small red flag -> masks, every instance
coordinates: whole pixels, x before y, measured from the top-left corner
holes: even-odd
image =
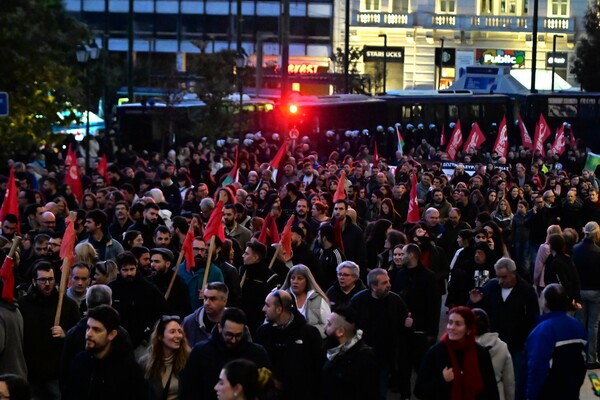
[[[339,200],[343,200],[346,199],[345,188],[346,175],[344,170],[342,170],[338,183],[336,191],[334,195],[333,200],[334,203]]]
[[[569,144],[571,149],[575,149],[577,147],[573,129],[572,126],[573,125],[569,125]]]
[[[455,126],[449,142],[446,151],[450,160],[456,160],[456,156],[463,142],[462,136],[462,132],[460,122],[458,119]]]
[[[100,176],[104,177],[105,180],[107,184],[108,185],[112,184],[108,175],[108,170],[107,172],[108,167],[106,154],[104,154],[101,158],[98,164],[97,171]]]
[[[286,154],[288,143],[287,141],[284,141],[276,154],[272,160],[270,164],[270,166],[273,172],[272,176],[272,180],[276,183],[277,172],[279,168],[279,166],[284,155]]]
[[[270,211],[265,218],[258,240],[258,241],[266,246],[269,246],[268,240],[269,232],[271,237],[271,243],[279,243],[280,239],[279,233],[277,227],[276,220],[272,217]]]
[[[536,128],[534,138],[534,145],[533,149],[535,153],[535,151],[540,151],[541,156],[545,156],[544,141],[550,136],[551,132],[549,127],[545,119],[541,113],[538,123],[536,124]]]
[[[416,187],[417,185],[417,181],[416,174],[412,173],[412,182],[410,195],[408,212],[407,219],[407,223],[416,223],[420,221],[420,216],[417,195],[417,191]]]
[[[559,156],[563,154],[566,149],[566,140],[565,135],[564,126],[562,123],[559,128],[557,130],[555,140],[552,146],[552,150],[553,150],[555,154],[559,155]]]
[[[76,157],[75,153],[72,149],[72,147],[71,143],[69,143],[65,160],[64,164],[65,166],[69,166],[75,164],[76,164]]]
[[[281,238],[281,244],[282,248],[285,252],[284,258],[286,262],[292,257],[291,231],[292,225],[295,217],[293,214],[288,220],[283,230]]]
[[[463,149],[463,153],[467,153],[471,150],[477,150],[485,141],[485,137],[480,128],[477,122],[475,122],[472,127],[470,134],[467,140]]]
[[[185,237],[184,242],[182,246],[182,250],[184,254],[186,262],[186,269],[188,273],[192,267],[195,267],[195,260],[193,252],[193,242],[195,238],[194,229],[194,223],[192,223],[188,230],[188,231]]]
[[[0,221],[3,221],[5,216],[8,214],[12,214],[19,218],[18,195],[14,174],[14,167],[11,167],[9,175],[9,179],[7,184],[7,188],[2,206],[0,209]],[[20,227],[18,222],[17,225],[17,232],[20,232]]]
[[[527,149],[532,149],[533,147],[533,143],[525,125],[524,124],[522,119],[520,115],[518,114],[517,122],[520,130],[522,143],[523,147]]]
[[[506,116],[504,116],[500,124],[499,130],[493,151],[497,153],[501,157],[505,158],[507,154],[508,146],[508,138],[506,120]]]
[[[217,236],[223,243],[225,240],[224,227],[222,222],[223,214],[223,202],[219,200],[215,208],[211,214],[208,222],[206,226],[203,238],[207,244],[213,236]]]
[[[12,257],[6,256],[6,257],[0,269],[0,276],[3,280],[2,299],[7,302],[12,303],[14,302],[14,273],[13,269],[14,265],[14,261]]]
[[[70,147],[64,164],[68,166],[64,180],[64,183],[70,185],[73,193],[80,204],[81,204],[83,197],[83,190],[78,167],[77,163],[77,159],[74,151]],[[69,161],[69,164],[66,162]]]
[[[76,241],[76,234],[74,229],[74,225],[73,221],[69,218],[65,218],[66,227],[61,245],[59,254],[61,259],[69,259],[71,264],[73,264],[75,257],[74,253],[74,249]]]

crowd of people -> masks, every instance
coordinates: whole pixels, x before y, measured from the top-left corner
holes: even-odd
[[[405,147],[400,149],[393,128],[375,135],[306,137],[287,150],[278,166],[270,164],[280,148],[290,145],[274,135],[251,134],[242,139],[190,142],[163,153],[114,147],[103,134],[94,139],[87,171],[83,149],[77,149],[84,195],[79,200],[65,180],[64,151],[50,146],[26,162],[10,162],[17,183],[19,215],[6,214],[1,222],[0,248],[7,255],[16,234],[22,240],[14,258],[14,300],[0,299],[0,398],[6,385],[11,397],[42,399],[384,399],[393,391],[403,399],[577,399],[586,369],[600,368],[597,352],[598,318],[600,311],[600,179],[583,167],[582,152],[572,148],[562,157],[538,154],[514,145],[506,159],[479,150],[463,156],[450,172],[441,166],[445,153],[414,132],[405,132]],[[75,262],[63,280],[61,247],[69,214],[76,234]],[[206,234],[205,227],[213,214],[220,216],[225,238]],[[105,175],[97,172],[97,163],[103,155],[110,161]],[[192,228],[191,261],[182,247]],[[60,281],[69,283],[64,298],[59,292]],[[379,153],[373,165],[373,144],[378,143]],[[0,179],[0,190],[6,191],[7,179]],[[1,272],[3,286],[11,284]]]

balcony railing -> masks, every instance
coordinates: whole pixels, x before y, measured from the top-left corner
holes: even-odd
[[[354,12],[353,17],[353,25],[360,26],[373,26],[377,27],[381,26],[392,27],[414,27],[412,14],[404,13],[394,13],[372,12]]]

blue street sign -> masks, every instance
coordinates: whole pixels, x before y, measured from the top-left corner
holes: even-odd
[[[8,116],[9,112],[9,100],[8,93],[6,92],[0,92],[0,117],[4,116]]]

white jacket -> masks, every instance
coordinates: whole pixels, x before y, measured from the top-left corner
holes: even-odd
[[[477,337],[477,343],[486,348],[489,352],[491,357],[497,383],[500,400],[514,400],[515,394],[515,380],[512,359],[506,343],[499,339],[497,332],[489,332]]]

